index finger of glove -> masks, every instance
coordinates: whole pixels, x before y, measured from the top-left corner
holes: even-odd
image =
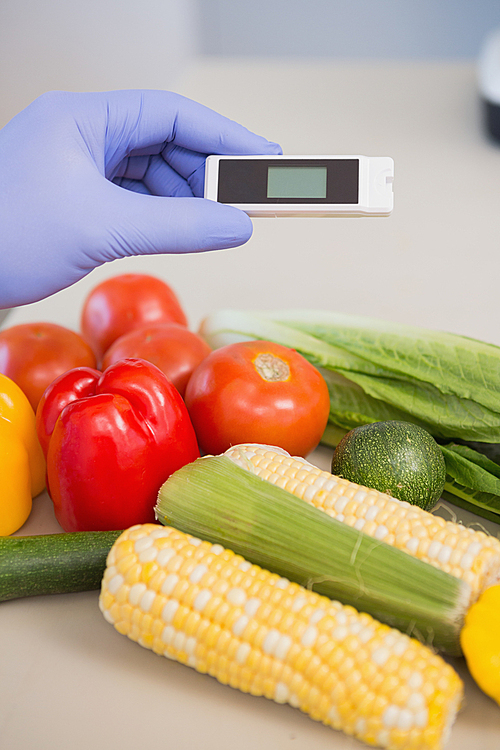
[[[209,108],[185,97],[171,92],[153,90],[110,91],[100,95],[106,99],[107,113],[107,138],[112,140],[114,148],[118,145],[123,149],[121,157],[139,149],[144,149],[161,143],[165,144],[172,143],[185,149],[203,154],[275,154],[282,153],[280,147]]]

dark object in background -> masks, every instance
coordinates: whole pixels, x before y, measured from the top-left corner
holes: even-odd
[[[488,133],[492,137],[497,141],[500,142],[500,104],[495,104],[489,101],[485,101],[485,122]]]
[[[478,67],[478,77],[480,93],[483,106],[485,127],[490,137],[500,144],[500,28],[493,31],[486,37],[479,56]]]

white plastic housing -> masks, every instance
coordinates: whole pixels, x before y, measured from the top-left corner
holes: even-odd
[[[394,163],[391,157],[371,157],[354,155],[281,155],[274,156],[264,155],[224,156],[210,155],[206,160],[204,197],[217,202],[219,189],[219,166],[222,160],[241,160],[245,161],[263,159],[275,162],[297,160],[298,164],[306,159],[309,164],[313,160],[323,161],[330,160],[355,159],[359,161],[358,203],[327,203],[318,201],[314,203],[262,203],[258,202],[248,203],[233,202],[229,203],[245,211],[248,215],[257,217],[302,216],[324,217],[333,216],[382,216],[390,214],[393,209],[393,193]]]

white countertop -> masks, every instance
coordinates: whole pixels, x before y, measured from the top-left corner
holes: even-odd
[[[134,270],[160,275],[177,290],[194,329],[207,313],[226,307],[262,309],[300,307],[332,309],[452,331],[500,344],[500,210],[500,147],[489,143],[482,132],[473,65],[465,63],[321,63],[200,59],[187,70],[177,90],[208,105],[283,145],[285,153],[352,153],[393,156],[395,163],[395,210],[390,218],[334,219],[255,219],[253,239],[243,248],[206,255],[128,259],[100,268],[75,286],[41,302],[12,311],[3,326],[31,320],[52,320],[77,329],[82,301],[90,288],[108,275]],[[188,668],[154,655],[114,632],[97,609],[97,592],[8,601],[0,605],[0,750],[135,749],[152,740],[157,747],[215,750],[307,750],[363,748],[363,744],[314,722],[296,710],[242,694]],[[457,719],[448,747],[452,750],[497,750],[500,745],[500,709],[475,686],[460,659],[453,662],[466,683],[466,705]],[[34,510],[21,534],[46,533],[59,530],[45,493],[34,501]],[[323,468],[328,468],[330,452],[320,448],[312,458]]]

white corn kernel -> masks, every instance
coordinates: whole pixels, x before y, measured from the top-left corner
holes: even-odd
[[[338,625],[332,632],[332,638],[337,641],[341,641],[345,639],[349,634],[348,628],[344,625]]]
[[[236,653],[236,660],[239,664],[243,665],[246,661],[251,650],[251,646],[247,643],[241,643]]]
[[[418,690],[423,684],[423,675],[419,672],[413,672],[410,676],[408,680],[408,684],[411,689]]]
[[[158,550],[153,546],[145,549],[139,554],[138,558],[139,562],[143,564],[154,561],[158,554]]]
[[[388,530],[386,526],[384,524],[380,524],[377,529],[375,533],[374,537],[379,540],[383,540],[387,535],[388,534]]]
[[[238,637],[242,635],[244,631],[248,624],[249,620],[248,616],[242,614],[236,621],[233,625],[232,630],[233,634]]]
[[[435,540],[430,543],[427,553],[427,556],[431,559],[437,558],[442,546],[440,542]]]
[[[119,589],[123,586],[124,582],[124,578],[121,574],[117,573],[108,581],[108,589],[112,595],[117,593]]]
[[[325,615],[325,610],[321,608],[317,608],[311,615],[309,619],[310,624],[315,624],[319,622]]]
[[[294,612],[298,612],[307,603],[307,599],[304,597],[300,597],[299,595],[294,601],[292,605],[292,611]]]
[[[413,725],[413,714],[407,709],[404,708],[399,711],[399,715],[397,721],[397,727],[400,731],[404,731],[406,732],[410,730]]]
[[[390,655],[390,650],[386,647],[379,647],[373,651],[371,655],[374,662],[379,666],[384,666],[388,659]]]
[[[429,713],[427,708],[423,708],[414,714],[414,723],[416,727],[421,728],[425,728],[428,724],[429,717]]]
[[[399,716],[399,709],[396,705],[392,704],[385,709],[382,718],[383,723],[386,727],[391,728],[397,725],[398,720]]]
[[[270,629],[266,635],[263,642],[262,647],[264,652],[270,655],[274,655],[274,650],[278,643],[280,636],[280,632],[276,629]]]
[[[129,603],[133,606],[138,606],[139,603],[147,588],[145,584],[140,582],[133,585],[130,589],[128,597]]]
[[[147,536],[143,536],[136,540],[134,544],[134,551],[138,554],[152,546],[154,541],[151,537]]]
[[[202,589],[197,595],[193,603],[193,608],[197,611],[202,612],[212,597],[211,591],[207,589]]]
[[[142,596],[138,605],[141,610],[145,613],[148,613],[150,610],[156,597],[156,593],[152,590],[146,590]]]
[[[234,606],[243,607],[246,601],[247,597],[245,592],[241,587],[236,587],[231,589],[226,593],[226,597],[229,602]]]
[[[410,696],[406,704],[408,709],[414,712],[421,710],[425,703],[424,699],[421,693],[414,692]]]
[[[249,617],[254,617],[262,603],[260,599],[256,597],[252,597],[247,600],[244,606],[245,613]]]
[[[169,600],[164,606],[162,610],[161,616],[162,620],[166,623],[171,623],[179,607],[179,603],[175,600]]]
[[[165,547],[159,551],[156,560],[159,566],[163,567],[166,566],[169,561],[174,557],[175,557],[176,553],[174,549],[169,547]]]
[[[289,635],[285,634],[281,634],[279,639],[274,649],[274,654],[277,659],[281,660],[285,660],[290,648],[292,644],[292,640]]]
[[[164,580],[160,590],[163,595],[168,596],[172,593],[175,587],[179,581],[179,576],[176,574],[168,574]]]
[[[287,686],[282,682],[278,682],[275,689],[274,700],[278,703],[287,703],[289,696],[289,690]]]
[[[301,642],[304,647],[311,648],[315,642],[318,635],[317,627],[310,625],[304,632],[301,639]]]
[[[442,545],[437,557],[438,562],[442,564],[442,565],[446,565],[449,561],[452,553],[452,548],[447,545]]]
[[[192,571],[189,577],[190,582],[194,584],[199,583],[203,577],[208,571],[207,565],[202,564],[198,564]]]
[[[419,541],[420,540],[415,537],[410,537],[406,543],[405,546],[408,551],[409,552],[415,555],[417,553],[419,546]]]
[[[170,625],[168,625],[163,629],[161,638],[165,645],[168,646],[172,645],[177,631]]]

